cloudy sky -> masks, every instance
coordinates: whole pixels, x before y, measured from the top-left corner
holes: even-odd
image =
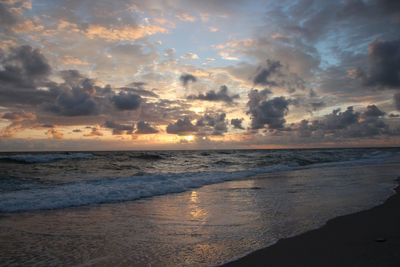
[[[340,146],[400,146],[400,1],[394,0],[251,0],[116,0],[112,1],[66,0],[0,0],[0,150],[172,149],[325,147]]]

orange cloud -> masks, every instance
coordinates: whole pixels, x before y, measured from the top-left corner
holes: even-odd
[[[62,139],[64,135],[61,131],[56,130],[58,129],[53,128],[51,129],[49,129],[46,133],[46,134],[49,138],[58,139]]]
[[[196,21],[196,18],[193,16],[187,13],[179,13],[181,14],[177,14],[176,17],[180,20],[186,22],[192,22]]]
[[[13,31],[17,33],[30,32],[40,32],[44,33],[45,28],[37,22],[32,20],[26,20],[19,23],[13,27]]]
[[[64,56],[62,59],[62,63],[66,65],[79,65],[83,66],[85,65],[89,65],[89,63],[80,59],[76,57],[70,56]]]
[[[85,32],[87,37],[91,39],[99,38],[104,39],[108,41],[120,41],[135,40],[151,35],[158,33],[165,33],[169,31],[161,26],[153,25],[128,26],[117,28],[107,28],[103,26],[99,25],[90,25]]]

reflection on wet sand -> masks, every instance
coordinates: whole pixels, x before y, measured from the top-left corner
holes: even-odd
[[[196,191],[192,191],[190,195],[190,201],[189,206],[190,210],[190,214],[192,218],[192,220],[197,220],[202,222],[205,223],[207,219],[207,211],[199,206],[200,202],[199,197],[199,195]]]

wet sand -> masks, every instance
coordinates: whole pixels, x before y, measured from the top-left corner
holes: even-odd
[[[290,238],[280,240],[274,245],[254,252],[236,261],[223,265],[227,267],[236,266],[400,266],[400,185],[396,189],[396,194],[392,196],[383,204],[368,210],[332,219],[325,225],[321,228]]]

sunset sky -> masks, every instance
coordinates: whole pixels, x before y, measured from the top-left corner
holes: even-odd
[[[302,0],[252,0],[150,0],[146,1],[124,0],[105,1],[65,0],[0,0],[0,150],[68,150],[270,148],[353,146],[400,146],[400,0],[340,0],[324,1]]]

